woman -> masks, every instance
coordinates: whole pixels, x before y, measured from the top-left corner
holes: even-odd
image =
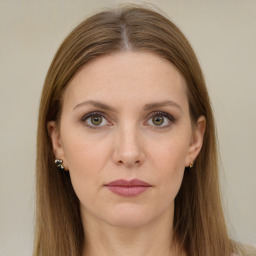
[[[203,76],[195,54],[184,36],[174,24],[161,15],[151,10],[138,7],[128,7],[120,9],[102,12],[90,17],[73,30],[60,47],[49,69],[43,89],[39,114],[37,164],[37,213],[34,255],[70,255],[74,256],[121,255],[230,255],[239,253],[237,246],[228,237],[219,193],[217,156],[214,120]]]

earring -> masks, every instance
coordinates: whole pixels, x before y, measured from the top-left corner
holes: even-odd
[[[194,165],[194,161],[191,161],[189,165],[189,166],[191,169]]]
[[[65,171],[65,169],[63,165],[62,166],[63,160],[59,159],[56,159],[55,162],[55,164],[58,170],[61,171]]]

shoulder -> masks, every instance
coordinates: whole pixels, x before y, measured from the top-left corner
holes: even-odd
[[[244,256],[256,256],[256,247],[249,245],[245,245],[244,244],[243,249]]]
[[[255,247],[251,245],[247,245],[239,243],[237,246],[237,250],[238,252],[231,255],[232,256],[256,256],[256,247]]]

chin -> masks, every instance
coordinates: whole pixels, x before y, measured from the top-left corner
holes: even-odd
[[[127,229],[128,228],[139,228],[144,226],[147,225],[148,222],[143,217],[139,218],[131,216],[127,216],[122,218],[117,218],[109,220],[108,219],[108,224],[115,227]]]
[[[113,226],[123,228],[136,228],[141,227],[145,225],[150,222],[150,219],[154,216],[149,216],[149,211],[145,209],[141,209],[141,207],[131,206],[122,206],[120,205],[115,210],[108,213],[105,217],[106,222]]]

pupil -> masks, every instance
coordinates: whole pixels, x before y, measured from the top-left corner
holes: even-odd
[[[102,120],[102,117],[98,116],[94,116],[96,117],[93,117],[91,122],[93,123],[91,124],[97,125],[101,124]]]
[[[155,125],[159,125],[163,124],[164,120],[164,118],[160,116],[156,116],[158,117],[153,117],[153,122]]]

